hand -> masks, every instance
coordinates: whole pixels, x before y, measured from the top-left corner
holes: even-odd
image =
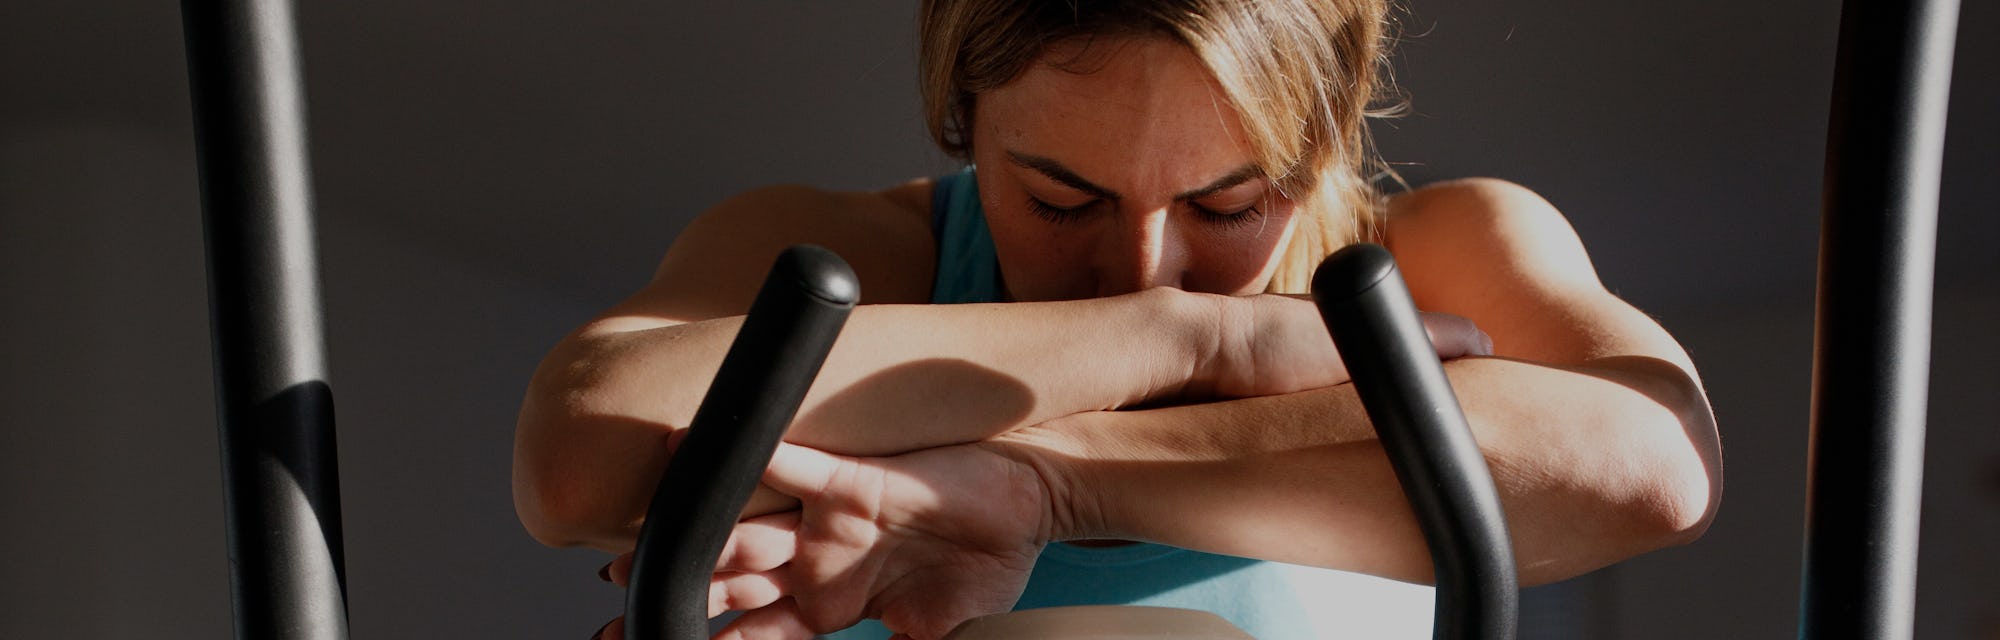
[[[1316,306],[1308,296],[1267,294],[1227,299],[1217,355],[1198,370],[1193,387],[1207,391],[1212,397],[1231,398],[1277,395],[1343,384],[1350,379]],[[1423,312],[1420,316],[1442,361],[1492,353],[1492,340],[1467,318],[1448,314]]]
[[[849,458],[782,443],[765,478],[766,484],[801,500],[801,510],[749,519],[738,524],[718,561],[710,592],[710,616],[730,610],[747,610],[716,637],[728,640],[803,640],[852,625],[863,618],[878,618],[901,637],[934,640],[970,618],[1010,610],[1022,592],[1037,556],[1054,534],[1052,499],[1047,483],[1031,464],[1003,452],[1002,445],[976,443],[925,450],[887,458]],[[629,576],[629,555],[613,563],[609,575],[622,585]],[[614,620],[602,637],[622,638],[622,624]]]
[[[827,632],[846,627],[864,617],[878,618],[891,629],[912,638],[939,638],[965,620],[1010,609],[1022,592],[1037,556],[1053,535],[1052,499],[1046,481],[1035,468],[991,445],[977,443],[921,451],[888,458],[848,458],[790,445],[781,446],[765,482],[803,503],[796,517],[740,525],[717,570],[738,574],[721,580],[711,596],[712,609],[751,609],[722,634],[738,631],[743,638],[810,638],[810,632]]]

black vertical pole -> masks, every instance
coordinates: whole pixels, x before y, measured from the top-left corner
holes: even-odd
[[[1826,165],[1819,272],[1806,544],[1801,613],[1803,638],[1909,638],[1912,632],[1929,358],[1936,214],[1949,79],[1958,7],[1957,0],[1850,0],[1843,6]]]
[[[292,9],[288,0],[183,0],[182,11],[194,114],[207,250],[211,314],[236,635],[240,639],[336,639],[348,637],[331,392],[327,380],[300,74]]]

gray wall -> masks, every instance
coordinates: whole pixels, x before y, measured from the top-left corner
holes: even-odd
[[[637,286],[681,226],[705,205],[753,185],[794,181],[838,188],[878,187],[949,166],[926,145],[911,88],[913,36],[907,3],[711,3],[689,10],[658,3],[417,3],[362,0],[302,7],[335,395],[338,399],[353,623],[356,637],[583,637],[619,608],[619,592],[594,580],[597,553],[537,547],[513,521],[507,483],[513,413],[533,363],[564,332]],[[1729,479],[1721,518],[1703,542],[1638,558],[1590,579],[1599,631],[1627,638],[1778,637],[1794,625],[1801,520],[1817,193],[1836,18],[1835,2],[1415,2],[1398,64],[1415,113],[1376,129],[1386,154],[1416,181],[1473,174],[1507,177],[1538,189],[1571,215],[1608,283],[1682,337],[1702,368],[1723,427]],[[0,637],[220,637],[229,625],[193,150],[177,13],[171,2],[13,0],[0,9],[0,408]],[[2000,4],[1965,3],[1946,165],[1920,637],[1992,637],[2000,623],[2000,452],[1993,366],[2000,312],[2000,94]]]

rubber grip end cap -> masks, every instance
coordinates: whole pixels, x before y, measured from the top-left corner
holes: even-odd
[[[1315,299],[1346,299],[1359,296],[1369,291],[1396,270],[1395,262],[1389,251],[1380,245],[1369,243],[1359,243],[1342,248],[1322,262],[1315,272],[1312,282],[1312,289]]]
[[[803,244],[790,247],[782,253],[776,263],[775,268],[787,272],[802,291],[827,303],[839,306],[852,306],[858,302],[859,294],[858,280],[850,266],[836,254],[829,250],[815,245]]]

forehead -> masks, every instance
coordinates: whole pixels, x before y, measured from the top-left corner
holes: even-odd
[[[1205,182],[1252,161],[1239,118],[1209,70],[1188,46],[1157,35],[1077,39],[1051,45],[1013,81],[978,96],[974,142],[976,155],[1013,151],[1055,158],[1094,179],[1132,181],[1131,187]]]

